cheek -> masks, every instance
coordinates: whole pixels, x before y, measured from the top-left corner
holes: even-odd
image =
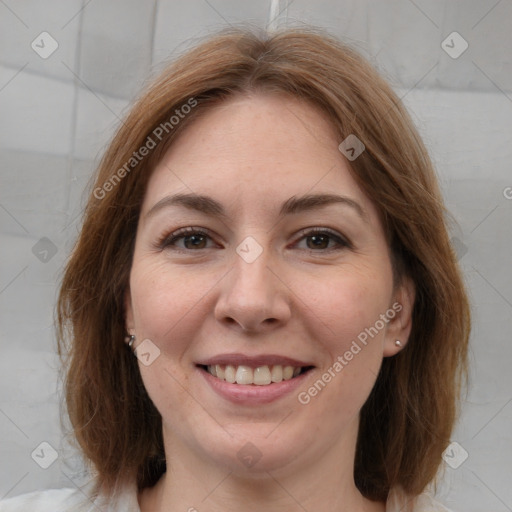
[[[370,339],[377,341],[374,345],[377,350],[381,348],[377,340],[381,340],[385,330],[379,321],[376,335],[372,328],[379,320],[381,314],[385,314],[388,308],[392,292],[392,280],[383,272],[366,267],[345,267],[336,272],[332,272],[328,279],[307,280],[303,283],[301,295],[304,299],[304,307],[301,314],[310,319],[305,323],[311,329],[310,336],[317,338],[329,353],[332,359],[350,349],[353,340],[358,340],[363,344],[370,328],[373,335]]]
[[[392,280],[384,270],[367,267],[344,267],[329,280],[315,280],[308,283],[307,301],[301,314],[308,317],[304,325],[309,329],[308,335],[321,345],[326,354],[325,363],[311,387],[302,390],[299,400],[301,404],[312,404],[311,414],[332,419],[332,425],[338,425],[357,415],[372,389],[379,371],[383,356],[383,338],[387,323],[380,319],[388,311],[392,288]]]
[[[208,298],[208,292],[216,284],[214,279],[210,279],[202,273],[189,271],[185,269],[180,272],[172,272],[166,262],[150,262],[145,265],[144,260],[134,263],[131,276],[130,284],[135,323],[135,327],[139,336],[149,338],[164,348],[165,340],[173,339],[176,344],[181,339],[186,338],[186,331],[197,329],[197,323],[193,321],[195,315],[199,314]]]
[[[198,316],[203,312],[209,284],[203,275],[199,280],[199,273],[186,270],[182,272],[170,271],[170,266],[165,260],[157,261],[135,257],[130,278],[130,286],[134,316],[134,327],[139,341],[149,339],[159,348],[158,356],[148,366],[139,361],[139,368],[146,389],[153,402],[164,418],[169,416],[171,412],[176,424],[186,425],[193,419],[189,416],[197,413],[189,409],[190,368],[183,364],[183,358],[197,329],[200,320]]]

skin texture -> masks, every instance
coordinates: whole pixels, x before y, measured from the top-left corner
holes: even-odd
[[[383,511],[385,505],[364,500],[353,483],[353,468],[359,413],[374,384],[383,357],[394,356],[400,349],[394,340],[407,343],[414,292],[408,280],[395,288],[389,252],[377,211],[350,175],[348,162],[338,149],[339,141],[325,117],[312,106],[287,96],[258,93],[235,97],[205,113],[182,133],[152,173],[142,207],[126,303],[128,331],[137,335],[136,346],[147,338],[159,348],[161,354],[148,366],[138,363],[147,391],[162,416],[168,470],[154,488],[144,490],[139,497],[142,511],[176,510],[221,511],[247,510],[288,511],[292,510]],[[268,404],[236,405],[214,393],[195,364],[200,360],[225,353],[276,354],[295,358],[315,366],[299,389]],[[306,391],[348,350],[361,332],[370,327],[398,301],[401,309],[306,406],[297,400],[298,391]],[[279,212],[284,201],[308,194],[334,194],[350,198],[361,206],[363,217],[351,206],[338,203],[280,216]],[[220,202],[226,214],[221,218],[176,204],[149,212],[161,199],[177,193],[206,195]],[[158,241],[183,227],[199,227],[209,232],[205,238],[181,239],[163,246]],[[249,235],[263,248],[258,258],[250,264],[237,254],[236,247]],[[250,468],[241,463],[236,453],[249,442],[256,446],[262,458]],[[316,238],[304,228],[328,228],[349,242],[349,246],[339,245],[333,237]]]

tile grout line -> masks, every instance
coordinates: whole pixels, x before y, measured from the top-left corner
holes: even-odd
[[[68,189],[67,206],[66,210],[70,213],[71,203],[71,195],[70,191],[73,174],[73,164],[76,146],[77,120],[79,87],[77,78],[73,77],[73,99],[71,119],[70,142],[68,157]],[[81,62],[82,37],[84,5],[84,0],[82,0],[82,8],[79,14],[79,20],[77,34],[77,39],[75,51],[75,68],[79,74]]]
[[[150,68],[152,71],[154,64],[154,58],[156,39],[156,31],[157,19],[159,8],[159,0],[154,0],[152,17],[151,24],[151,30],[150,53]]]

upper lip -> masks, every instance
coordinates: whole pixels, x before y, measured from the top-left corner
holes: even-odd
[[[299,367],[313,366],[311,363],[302,361],[285,356],[273,354],[264,354],[252,356],[238,353],[231,353],[229,354],[221,354],[205,359],[198,361],[196,364],[201,366],[228,365],[238,366],[243,365],[254,368],[267,365],[277,365]]]

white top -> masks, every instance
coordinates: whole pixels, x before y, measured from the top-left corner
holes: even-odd
[[[140,512],[140,508],[138,503],[136,485],[127,488],[118,496],[108,500],[105,496],[99,495],[95,500],[91,501],[86,493],[79,489],[56,489],[29,493],[5,500],[0,501],[0,512],[96,512],[100,511],[105,512]],[[396,491],[390,493],[386,506],[386,512],[451,512],[446,508],[432,499],[428,494],[424,494],[413,500]]]

